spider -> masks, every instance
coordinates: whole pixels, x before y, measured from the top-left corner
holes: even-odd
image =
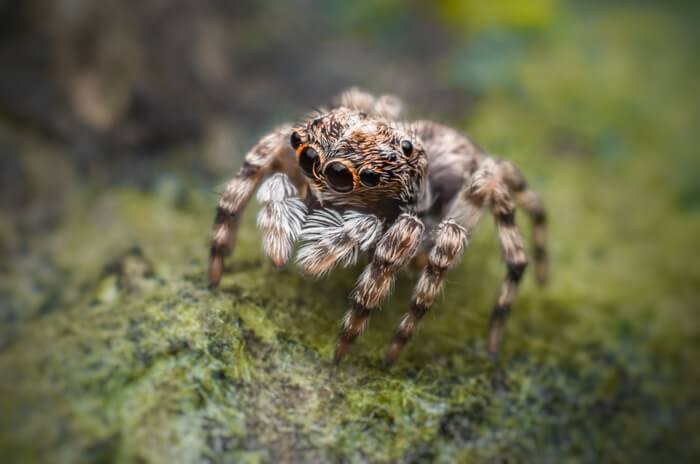
[[[302,123],[283,125],[261,139],[247,154],[240,172],[227,183],[219,199],[212,232],[209,269],[210,286],[219,284],[224,267],[224,257],[233,250],[239,217],[255,190],[262,207],[256,221],[262,233],[264,253],[279,267],[290,261],[296,242],[301,242],[295,259],[304,276],[321,277],[337,266],[352,266],[363,252],[370,258],[350,295],[350,307],[344,316],[334,352],[334,363],[338,363],[367,326],[370,317],[390,292],[397,272],[411,264],[421,269],[408,311],[401,317],[385,356],[385,363],[392,364],[436,299],[448,271],[459,261],[484,211],[489,210],[494,218],[501,249],[507,270],[491,315],[487,349],[493,359],[497,359],[507,318],[528,260],[515,219],[515,204],[520,206],[532,217],[536,279],[542,284],[547,279],[545,210],[539,195],[529,188],[521,172],[511,162],[488,155],[469,138],[453,129],[430,121],[398,122],[402,104],[394,95],[375,97],[354,87],[342,93],[331,108],[321,109]]]

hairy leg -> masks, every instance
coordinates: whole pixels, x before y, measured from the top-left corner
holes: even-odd
[[[509,189],[502,178],[496,162],[488,158],[473,175],[469,183],[460,193],[458,198],[436,233],[435,244],[429,255],[429,262],[420,275],[409,311],[402,317],[386,355],[386,363],[391,364],[414,333],[420,321],[432,305],[441,287],[448,270],[457,263],[479,221],[484,207],[488,207],[492,210],[496,223],[500,245],[508,269],[492,313],[488,345],[489,352],[495,357],[500,349],[505,323],[527,262],[521,236],[515,224],[514,215],[514,206]]]
[[[493,160],[484,161],[484,167],[477,178],[475,174],[470,193],[471,197],[476,201],[489,205],[495,218],[498,236],[503,256],[506,263],[507,271],[501,286],[497,300],[492,311],[488,343],[488,350],[493,359],[497,359],[504,333],[506,320],[510,312],[523,273],[527,265],[527,258],[523,244],[522,237],[515,223],[515,207],[508,186],[502,178],[500,170]]]
[[[334,362],[338,363],[345,355],[349,347],[365,329],[371,312],[378,307],[389,292],[393,283],[396,272],[403,267],[413,258],[421,242],[424,229],[422,222],[415,216],[410,214],[402,214],[379,240],[373,254],[371,261],[365,268],[359,278],[351,296],[352,306],[344,317],[335,350]]]
[[[546,211],[541,197],[532,189],[529,186],[521,171],[508,161],[502,161],[501,165],[502,177],[509,187],[515,196],[516,203],[524,209],[531,218],[533,225],[533,255],[536,279],[540,285],[546,282],[548,273],[548,269],[546,239]]]
[[[469,242],[472,234],[478,224],[483,212],[483,199],[471,197],[471,184],[467,184],[462,190],[443,221],[439,224],[434,237],[434,244],[427,256],[427,262],[420,275],[414,292],[409,310],[402,317],[396,329],[391,343],[386,354],[385,363],[390,366],[396,359],[405,345],[411,338],[417,329],[419,323],[433,304],[442,287],[447,272],[458,263]],[[476,178],[479,179],[480,173],[476,173]]]
[[[467,239],[467,232],[463,227],[451,220],[446,220],[440,224],[435,235],[435,244],[428,254],[428,262],[421,273],[413,295],[409,311],[403,315],[396,329],[391,343],[385,357],[385,362],[388,366],[393,363],[406,343],[410,340],[420,321],[432,305],[441,288],[447,271],[458,262],[464,250]]]
[[[267,173],[276,169],[281,170],[291,165],[286,157],[293,159],[289,141],[292,126],[282,126],[264,137],[246,154],[244,164],[237,175],[227,183],[220,197],[212,229],[209,269],[209,280],[211,286],[216,286],[220,281],[224,265],[224,257],[231,252],[235,244],[235,239],[239,218],[253,193]]]
[[[397,119],[400,117],[403,104],[398,97],[391,95],[383,95],[376,97],[371,94],[354,87],[341,93],[336,99],[336,103],[341,106],[366,113],[370,115],[379,116],[389,119]]]

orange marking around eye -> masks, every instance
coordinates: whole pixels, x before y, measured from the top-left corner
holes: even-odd
[[[298,163],[298,161],[299,157],[302,152],[306,148],[311,144],[308,143],[303,143],[299,145],[295,151],[295,155]],[[317,153],[319,157],[320,161],[319,162],[319,166],[323,165],[325,161],[325,158],[321,152],[312,146]],[[314,176],[317,180],[318,179],[322,176],[314,170]]]
[[[343,159],[333,159],[334,162],[339,162],[343,164],[347,168],[351,174],[353,178],[353,190],[357,189],[360,185],[360,179],[358,174],[356,170],[350,161]]]

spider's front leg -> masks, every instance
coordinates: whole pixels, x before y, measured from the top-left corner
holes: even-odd
[[[273,170],[292,172],[295,162],[289,139],[291,132],[291,126],[282,126],[264,137],[246,154],[244,164],[237,176],[233,177],[226,185],[220,197],[212,229],[209,269],[209,280],[211,286],[217,286],[222,276],[224,265],[224,257],[231,252],[235,244],[235,238],[240,216],[253,193],[267,173]]]
[[[393,224],[381,238],[377,244],[370,262],[362,272],[351,295],[352,305],[344,317],[334,354],[334,363],[340,362],[346,353],[349,347],[366,328],[371,312],[378,307],[389,292],[393,283],[396,272],[402,268],[414,257],[422,240],[424,225],[415,215],[403,213]]]

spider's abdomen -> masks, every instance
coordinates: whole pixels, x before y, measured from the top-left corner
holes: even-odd
[[[427,171],[427,179],[428,197],[432,199],[429,210],[430,214],[439,218],[445,213],[446,208],[460,191],[468,178],[478,167],[485,157],[483,151],[465,135],[449,127],[429,121],[418,121],[411,124],[415,133],[422,141],[428,162]]]

